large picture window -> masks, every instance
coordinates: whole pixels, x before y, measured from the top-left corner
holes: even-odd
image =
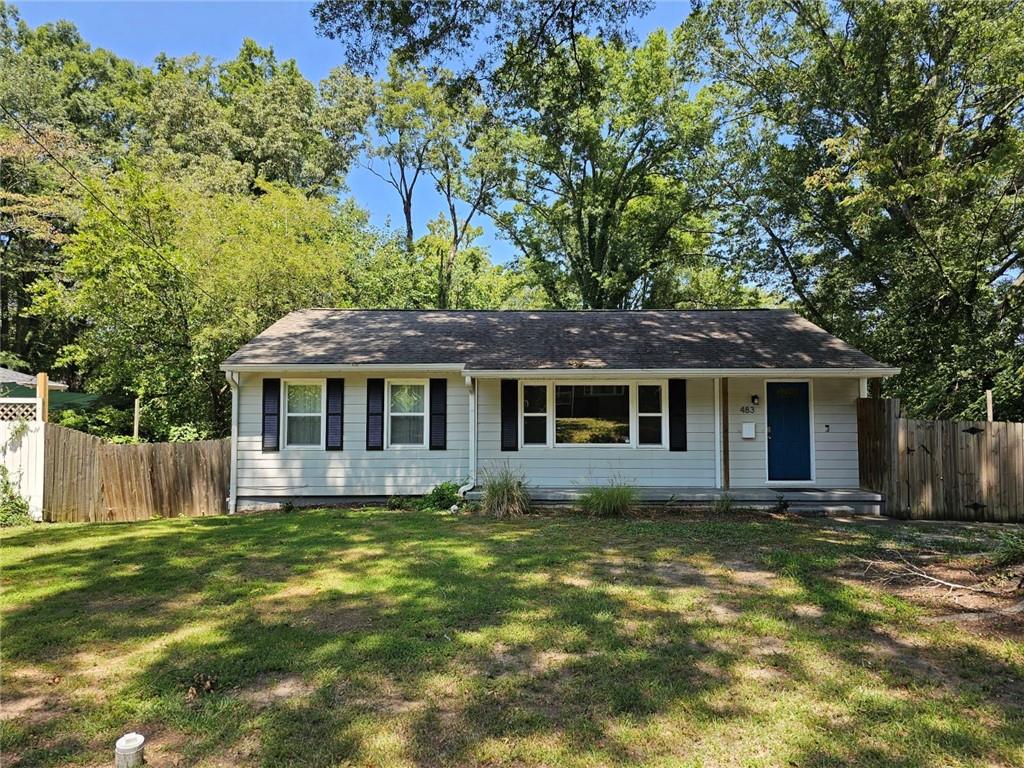
[[[297,382],[285,382],[284,388],[285,422],[285,446],[290,447],[320,447],[322,439],[322,423],[323,389],[321,383]]]
[[[426,382],[396,382],[388,382],[389,430],[389,446],[426,446],[426,431],[425,427],[427,408]]]
[[[628,385],[555,385],[555,444],[574,444],[627,445],[631,443],[630,428],[630,389]]]

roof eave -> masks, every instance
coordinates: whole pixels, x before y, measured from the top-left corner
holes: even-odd
[[[417,370],[422,371],[449,371],[479,378],[550,378],[554,377],[585,378],[625,376],[632,377],[682,376],[699,377],[752,377],[785,376],[796,377],[821,376],[855,378],[878,378],[896,375],[902,370],[897,367],[799,368],[774,367],[738,368],[553,368],[505,369],[470,369],[463,363],[365,363],[343,364],[308,363],[237,363],[225,362],[219,367],[224,371],[256,373],[294,373],[314,371],[351,372],[368,371],[377,372]]]
[[[385,364],[373,363],[350,363],[340,364],[318,363],[245,363],[226,361],[220,365],[220,370],[227,372],[306,372],[316,370],[336,372],[357,371],[406,371],[410,370],[429,371],[451,371],[461,373],[465,367],[465,363],[389,363]]]
[[[465,369],[465,375],[480,378],[499,378],[503,377],[524,378],[580,377],[601,377],[605,378],[617,376],[642,377],[675,376],[702,377],[798,377],[821,376],[855,378],[882,378],[898,374],[901,369],[897,367],[804,368],[760,367],[756,368],[663,368],[651,369],[597,368],[571,368],[567,369],[545,368],[521,369]]]

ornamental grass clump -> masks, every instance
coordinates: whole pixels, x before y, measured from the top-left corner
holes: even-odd
[[[1011,565],[1024,564],[1024,534],[1012,532],[1008,532],[1001,535],[999,543],[994,560],[997,565],[1006,566]]]
[[[481,507],[484,514],[497,518],[519,517],[528,513],[531,506],[523,475],[507,466],[497,470],[485,472],[483,479],[483,492]]]
[[[620,481],[615,481],[607,485],[592,487],[586,489],[580,499],[580,506],[586,513],[597,516],[623,516],[629,514],[634,508],[638,500],[638,490],[633,486]]]

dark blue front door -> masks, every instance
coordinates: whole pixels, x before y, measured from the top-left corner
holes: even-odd
[[[809,385],[805,382],[768,382],[767,388],[768,460],[768,479],[773,481],[782,480],[811,480],[809,393]]]

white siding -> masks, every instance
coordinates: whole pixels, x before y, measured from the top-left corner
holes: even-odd
[[[681,486],[714,487],[716,479],[714,397],[713,381],[709,379],[695,379],[687,381],[687,452],[672,452],[665,448],[587,447],[578,446],[528,447],[506,452],[500,450],[500,382],[496,380],[480,380],[478,394],[479,434],[479,466],[482,471],[507,465],[524,473],[529,485],[556,488],[566,488],[601,484],[616,479],[639,486]]]
[[[838,379],[816,378],[811,382],[811,398],[814,417],[814,485],[824,487],[857,487],[859,483],[856,422],[856,400],[859,395],[858,379]],[[729,431],[731,484],[736,487],[764,486],[767,478],[765,379],[745,378],[730,378],[729,383]],[[755,440],[741,439],[742,422],[755,422]],[[761,399],[753,415],[740,412],[741,407],[750,406],[753,394]]]
[[[372,452],[365,451],[366,375],[346,373],[344,452],[286,448],[270,453],[261,452],[261,374],[243,374],[240,392],[237,482],[240,503],[248,498],[308,496],[376,496],[424,493],[446,480],[464,482],[469,476],[468,392],[461,375],[448,374],[448,450],[442,451],[403,448]],[[716,439],[715,380],[690,378],[687,383],[688,451],[672,452],[667,449],[563,446],[546,448],[530,447],[510,452],[500,451],[500,381],[487,378],[478,382],[478,468],[481,472],[507,464],[523,473],[531,486],[569,488],[603,483],[616,479],[639,486],[715,487],[716,483]],[[811,392],[814,413],[815,487],[856,487],[858,483],[856,417],[857,379],[814,379]],[[734,377],[729,382],[729,404],[731,484],[736,487],[754,487],[766,485],[765,379]],[[740,432],[743,421],[755,422],[756,439],[743,441]],[[755,394],[761,399],[753,415],[739,412]],[[333,374],[322,371],[303,374],[302,378],[325,378]],[[427,374],[407,373],[397,377],[428,378]]]
[[[0,462],[7,468],[10,480],[21,496],[27,501],[31,517],[35,520],[42,520],[44,473],[44,450],[45,424],[41,421],[18,422],[14,421],[0,421]]]
[[[468,393],[462,376],[448,375],[447,450],[434,451],[424,448],[403,448],[366,452],[366,374],[342,374],[313,371],[301,374],[302,379],[338,376],[345,378],[344,407],[344,451],[284,448],[278,451],[264,453],[261,448],[261,426],[262,374],[246,374],[241,377],[239,411],[237,492],[240,502],[252,497],[339,496],[423,494],[442,481],[464,482],[468,476]],[[402,373],[401,378],[440,378],[445,373]]]

